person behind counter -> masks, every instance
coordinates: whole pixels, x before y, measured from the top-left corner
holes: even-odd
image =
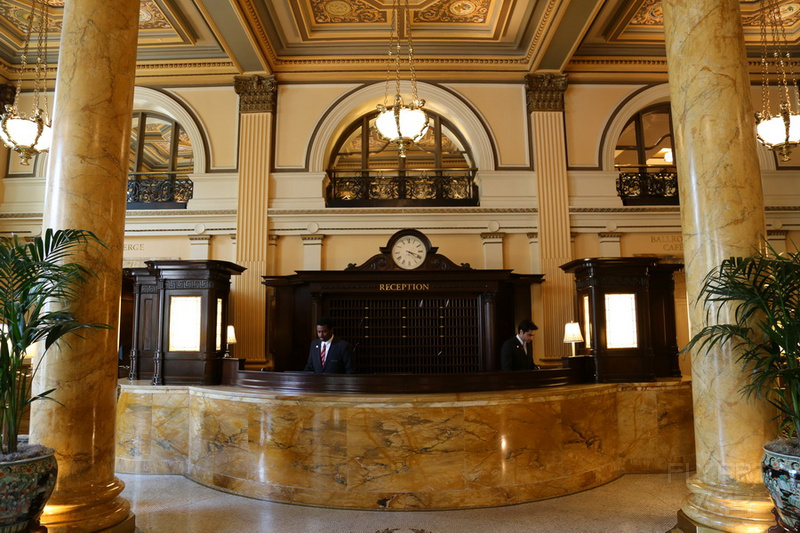
[[[317,373],[354,373],[352,348],[348,342],[334,336],[334,321],[329,318],[320,318],[316,324],[317,339],[313,341],[310,346],[308,359],[305,371]]]
[[[532,354],[532,340],[538,327],[531,320],[524,320],[519,323],[517,335],[504,342],[501,349],[501,370],[506,371],[531,370],[537,370],[540,368],[535,363]]]

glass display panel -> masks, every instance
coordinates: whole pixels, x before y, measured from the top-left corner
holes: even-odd
[[[591,322],[589,302],[589,296],[584,294],[583,299],[583,321],[584,333],[583,331],[586,347],[587,349],[591,349],[592,347]]]
[[[169,313],[168,350],[172,352],[176,351],[195,352],[200,351],[200,342],[202,307],[202,296],[170,296]]]
[[[636,348],[638,344],[636,313],[636,294],[605,294],[606,331],[607,341],[606,345],[608,349]]]

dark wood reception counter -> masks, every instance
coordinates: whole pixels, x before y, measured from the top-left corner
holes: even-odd
[[[415,394],[474,392],[531,389],[563,386],[581,383],[580,365],[573,365],[569,368],[556,368],[523,372],[487,372],[428,374],[316,374],[308,372],[267,372],[255,370],[245,370],[245,359],[223,359],[222,384],[252,389],[266,390],[271,392],[365,394],[384,393]]]

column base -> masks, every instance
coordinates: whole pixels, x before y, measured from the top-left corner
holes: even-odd
[[[678,527],[683,533],[750,532],[765,532],[777,523],[771,509],[775,506],[761,484],[743,484],[736,486],[724,486],[703,482],[695,475],[688,481],[687,486],[692,492],[684,502],[678,514]]]

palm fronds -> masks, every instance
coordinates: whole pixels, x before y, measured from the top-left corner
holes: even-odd
[[[742,391],[746,397],[766,400],[781,412],[783,426],[787,425],[800,436],[800,252],[780,254],[770,247],[766,251],[746,257],[732,257],[725,260],[705,277],[698,299],[706,309],[706,325],[692,338],[687,347],[709,350],[721,345],[727,345],[733,349],[747,374],[747,381]],[[720,323],[724,315],[733,317],[726,323]]]
[[[4,454],[16,451],[18,435],[24,408],[34,400],[49,399],[52,389],[32,396],[30,386],[38,367],[25,369],[26,354],[36,343],[40,343],[43,354],[63,337],[87,328],[108,326],[83,322],[63,305],[79,297],[80,286],[93,274],[84,266],[70,260],[78,247],[92,243],[102,244],[91,232],[80,230],[57,230],[47,229],[43,235],[28,242],[19,240],[17,236],[0,237],[0,430],[2,434],[0,450]]]

